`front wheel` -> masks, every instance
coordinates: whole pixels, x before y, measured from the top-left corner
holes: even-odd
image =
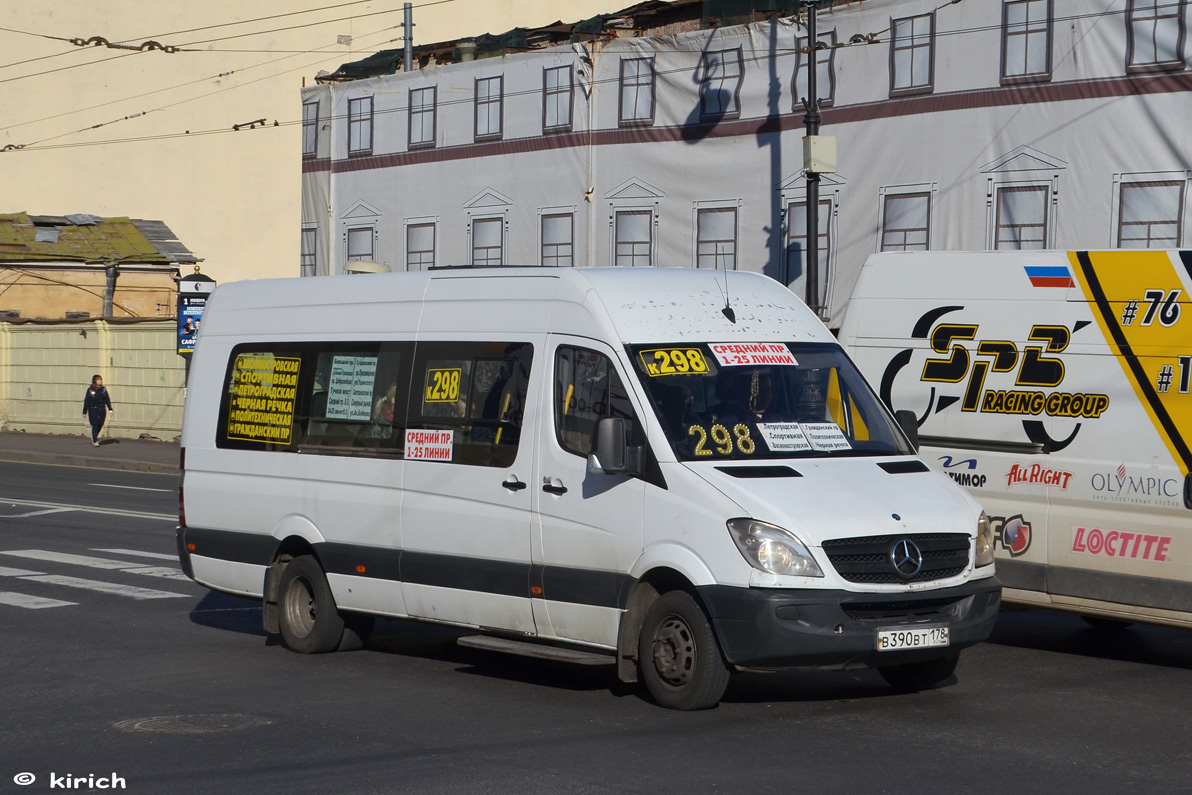
[[[282,572],[279,584],[278,615],[281,638],[286,648],[299,653],[312,654],[336,651],[344,634],[345,624],[337,609],[329,586],[320,566],[312,556],[304,555],[293,559]]]
[[[647,611],[639,638],[638,651],[641,677],[651,695],[660,706],[684,711],[707,709],[717,705],[727,686],[729,672],[724,662],[713,630],[704,612],[691,595],[682,591],[673,591],[660,596]]]
[[[888,684],[901,692],[915,692],[932,688],[940,684],[953,675],[959,661],[959,652],[950,656],[922,662],[878,667],[878,671]]]

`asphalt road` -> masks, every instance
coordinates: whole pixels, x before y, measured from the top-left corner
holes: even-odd
[[[537,793],[1053,793],[1188,792],[1191,788],[1192,633],[1149,626],[1108,633],[1090,628],[1077,618],[1043,611],[1003,614],[992,641],[965,652],[954,681],[932,692],[898,696],[870,671],[737,676],[717,710],[681,714],[656,708],[637,688],[618,685],[610,669],[574,667],[461,648],[452,631],[397,622],[383,622],[365,651],[318,656],[293,655],[262,633],[257,604],[207,592],[180,575],[174,555],[175,476],[0,463],[0,793],[47,792],[67,774],[102,785],[114,773],[131,793]],[[23,787],[13,779],[24,772],[37,778]]]

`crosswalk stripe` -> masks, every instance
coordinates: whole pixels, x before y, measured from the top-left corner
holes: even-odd
[[[178,554],[166,554],[126,549],[101,549],[93,548],[89,551],[98,552],[102,552],[112,554],[120,554],[141,557],[146,557],[177,562],[178,558]]]
[[[0,591],[0,604],[30,609],[40,609],[74,605],[78,603],[28,595],[14,592]]]
[[[140,565],[134,563],[109,559],[34,549],[16,550],[0,551],[0,555],[4,555],[45,561],[63,563],[105,569],[128,569]]]
[[[21,577],[42,574],[42,572],[0,566],[0,576]]]
[[[159,566],[147,566],[140,563],[66,553],[62,553],[45,550],[29,549],[31,550],[18,550],[0,551],[0,555],[7,555],[45,561],[69,564],[101,569],[118,570],[134,574],[170,579],[189,580],[179,569]]]
[[[33,581],[118,595],[140,600],[167,598],[188,598],[188,594],[156,590],[99,581],[90,580],[62,575],[39,575],[21,578],[26,581]]]
[[[162,567],[138,567],[123,570],[129,573],[187,582],[191,582],[191,579],[178,568]]]

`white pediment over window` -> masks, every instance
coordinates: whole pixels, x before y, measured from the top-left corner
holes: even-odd
[[[349,219],[372,218],[379,217],[381,214],[380,210],[365,201],[361,200],[356,203],[345,213],[340,217],[343,219]]]
[[[806,188],[806,175],[804,171],[800,170],[783,181],[778,188],[779,192],[795,189]],[[820,185],[839,186],[846,184],[846,178],[837,173],[824,173],[820,175]]]
[[[612,200],[658,199],[666,197],[664,193],[660,190],[643,181],[636,178],[631,178],[606,194],[605,199]]]
[[[981,168],[981,173],[995,173],[1033,171],[1047,171],[1051,172],[1066,169],[1067,163],[1059,159],[1026,145],[1022,145],[992,162],[987,164]]]
[[[463,205],[465,209],[488,208],[507,207],[513,205],[513,200],[509,197],[491,188],[486,188]]]

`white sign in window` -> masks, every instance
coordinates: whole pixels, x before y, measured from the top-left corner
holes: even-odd
[[[377,356],[334,356],[328,386],[326,418],[367,422],[371,420],[372,412],[372,403],[377,365]]]

